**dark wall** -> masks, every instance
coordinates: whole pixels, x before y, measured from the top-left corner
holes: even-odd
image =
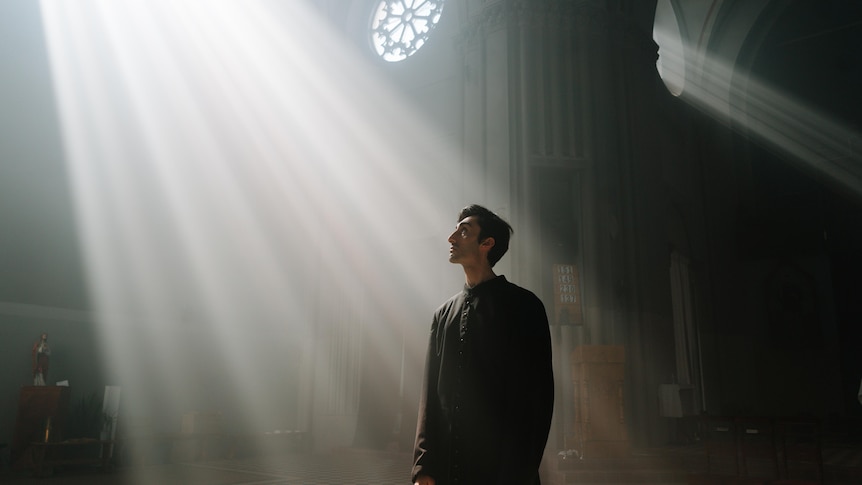
[[[704,204],[710,240],[709,273],[710,310],[704,327],[708,412],[716,413],[787,415],[810,414],[822,417],[858,415],[859,407],[854,396],[859,384],[860,364],[856,344],[859,339],[859,283],[849,275],[860,267],[858,228],[861,196],[825,170],[844,163],[854,171],[860,162],[851,140],[834,140],[833,159],[815,159],[765,136],[765,130],[799,126],[800,133],[816,132],[826,121],[854,133],[860,125],[859,92],[860,57],[858,51],[860,9],[850,2],[777,2],[763,14],[737,60],[738,73],[731,89],[733,109],[751,114],[750,108],[766,105],[773,118],[721,121],[693,111],[692,121],[700,128],[689,139],[698,146],[698,162],[704,172]],[[807,146],[809,150],[825,152],[827,147]]]

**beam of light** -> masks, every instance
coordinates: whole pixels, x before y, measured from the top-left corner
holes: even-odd
[[[193,0],[42,0],[41,6],[58,108],[92,294],[113,379],[123,388],[122,408],[127,415],[176,418],[191,410],[220,410],[236,428],[260,430],[305,428],[298,395],[309,386],[299,374],[323,344],[319,341],[340,315],[356,315],[375,347],[396,357],[394,368],[380,369],[381,377],[399,382],[404,327],[418,326],[424,334],[431,311],[454,286],[440,285],[437,269],[445,263],[446,236],[461,205],[456,176],[465,172],[456,153],[438,144],[439,137],[356,58],[339,37],[302,2]]]
[[[714,118],[793,160],[798,161],[819,176],[856,195],[862,195],[862,155],[859,150],[862,139],[859,132],[833,119],[826,114],[784,93],[778,88],[762,81],[754,76],[740,74],[731,63],[714,56],[706,56],[701,63],[703,72],[698,75],[679,60],[684,59],[684,45],[667,42],[661,46],[662,56],[667,56],[667,62],[662,62],[662,78],[685,79],[680,97]],[[674,38],[674,32],[654,32],[657,42]],[[827,81],[823,89],[829,89]]]

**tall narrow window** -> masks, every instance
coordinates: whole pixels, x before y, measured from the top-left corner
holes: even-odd
[[[371,24],[371,37],[372,43],[378,55],[385,60],[391,62],[401,61],[412,55],[424,45],[432,31],[439,21],[443,7],[443,0],[382,0],[375,8]]]

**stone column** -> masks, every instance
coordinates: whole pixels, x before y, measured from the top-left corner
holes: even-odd
[[[512,279],[538,292],[553,317],[554,295],[551,275],[553,264],[575,264],[578,268],[581,315],[575,321],[579,331],[554,332],[555,339],[568,338],[573,342],[555,342],[555,352],[579,345],[631,344],[632,330],[643,330],[642,301],[658,290],[646,290],[641,267],[649,252],[639,246],[651,247],[663,239],[664,227],[644,228],[655,222],[654,195],[647,192],[661,186],[661,171],[640,158],[656,150],[648,146],[657,129],[648,127],[654,104],[656,46],[647,33],[640,30],[621,8],[622,3],[605,0],[466,0],[462,38],[465,84],[465,154],[476,175],[465,187],[480,190],[496,208],[503,208],[517,230],[511,256]],[[560,381],[557,419],[569,415],[570,384]],[[645,177],[651,188],[640,188],[638,177]],[[656,234],[648,240],[636,240],[635,234]],[[642,354],[634,349],[631,360]],[[552,325],[564,323],[552,318]]]

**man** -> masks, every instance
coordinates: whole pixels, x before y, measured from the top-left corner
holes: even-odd
[[[512,227],[485,207],[471,205],[461,211],[455,231],[449,237],[449,261],[462,266],[466,279],[464,290],[450,299],[434,313],[419,406],[412,478],[415,485],[533,485],[539,483],[538,471],[548,436],[553,409],[553,381],[550,336],[547,317],[543,304],[534,294],[496,275],[492,268],[507,251]]]

